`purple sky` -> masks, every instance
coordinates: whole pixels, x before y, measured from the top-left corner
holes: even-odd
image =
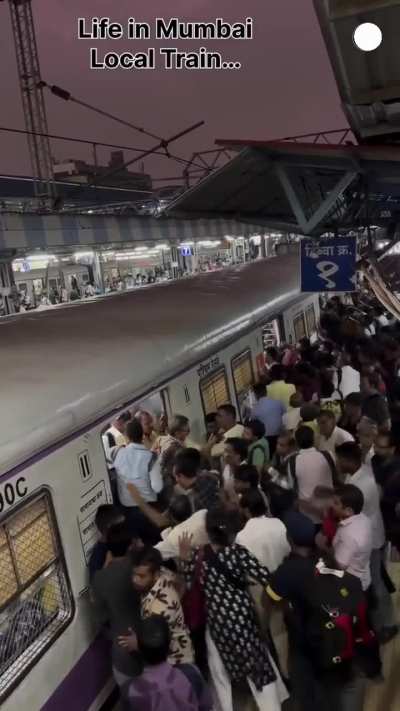
[[[215,138],[275,138],[307,132],[340,128],[346,125],[323,42],[310,0],[247,0],[243,7],[246,15],[232,9],[232,0],[117,0],[32,0],[43,80],[65,87],[76,97],[115,113],[159,135],[167,136],[201,119],[206,120],[206,125],[174,146],[174,151],[186,157],[194,151],[212,148]],[[77,17],[84,13],[85,17],[108,15],[121,22],[131,15],[140,20],[151,22],[157,16],[209,21],[220,15],[229,21],[240,21],[246,16],[254,17],[255,39],[244,42],[207,42],[208,48],[221,50],[231,59],[242,61],[241,71],[202,72],[130,71],[90,71],[88,67],[89,48],[92,42],[77,40]],[[46,94],[49,132],[149,148],[152,141],[79,107]],[[2,125],[24,128],[9,15],[8,1],[0,4],[0,59],[2,70]],[[26,144],[21,139],[0,133],[1,173],[30,173]],[[70,144],[53,142],[53,153],[59,159],[70,157],[90,158],[88,151]],[[146,162],[146,168],[159,175],[180,175],[180,165],[154,159]],[[97,42],[100,49],[131,50],[140,51],[150,43],[123,41],[109,43]],[[186,44],[185,49],[193,50],[203,43],[193,41]]]

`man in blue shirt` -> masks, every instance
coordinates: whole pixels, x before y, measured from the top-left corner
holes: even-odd
[[[161,474],[160,463],[156,456],[143,445],[143,430],[140,421],[135,419],[127,423],[126,434],[129,442],[127,446],[119,448],[115,456],[114,464],[117,475],[118,494],[122,510],[133,534],[140,538],[145,542],[153,545],[160,541],[159,530],[152,526],[140,510],[129,491],[129,484],[134,484],[145,501],[151,505],[157,503],[157,497],[163,487],[163,482]]]
[[[253,391],[257,401],[256,405],[252,408],[251,418],[259,420],[264,424],[266,437],[269,443],[271,457],[274,454],[276,447],[278,437],[282,429],[282,419],[287,409],[280,400],[275,400],[267,396],[267,391],[266,386],[262,383],[258,383],[253,386]]]

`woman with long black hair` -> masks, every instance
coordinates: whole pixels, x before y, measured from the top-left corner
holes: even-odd
[[[233,711],[232,684],[247,682],[260,711],[280,711],[281,705],[288,695],[279,672],[260,629],[253,600],[248,589],[251,580],[267,586],[270,574],[246,548],[234,543],[235,529],[231,516],[222,505],[207,512],[206,527],[211,544],[193,552],[190,537],[182,537],[180,544],[180,554],[187,583],[190,587],[199,567],[206,607],[208,662],[216,697],[218,711]]]

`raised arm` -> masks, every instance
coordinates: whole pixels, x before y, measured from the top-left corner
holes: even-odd
[[[144,500],[136,486],[128,482],[127,487],[135,503],[145,516],[157,527],[161,529],[161,530],[170,526],[170,521],[168,512],[159,512],[151,506]]]

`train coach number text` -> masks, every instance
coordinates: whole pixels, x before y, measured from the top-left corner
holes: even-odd
[[[20,477],[11,482],[8,482],[0,488],[0,513],[2,513],[7,507],[11,506],[27,494],[28,490],[25,477]]]

